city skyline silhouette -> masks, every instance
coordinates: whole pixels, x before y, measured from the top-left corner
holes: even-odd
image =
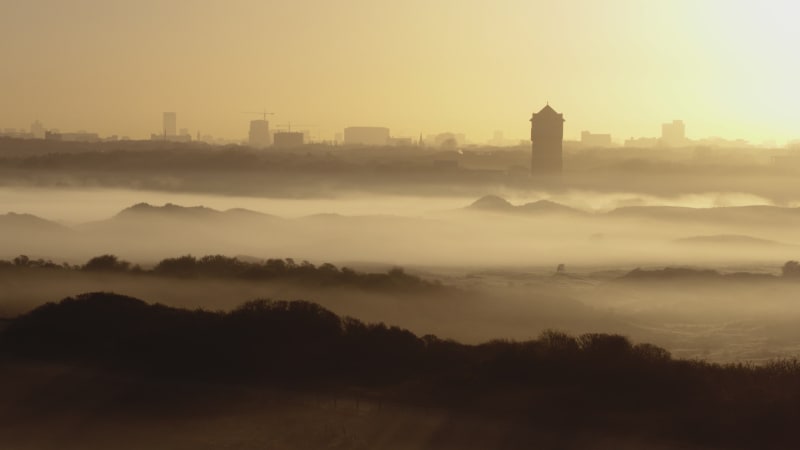
[[[0,117],[0,128],[27,128],[36,118],[67,133],[81,130],[144,139],[161,128],[157,113],[176,110],[191,131],[231,139],[247,137],[248,126],[239,113],[264,105],[286,120],[322,125],[315,132],[330,139],[347,126],[386,126],[405,137],[448,131],[464,133],[476,141],[487,141],[497,130],[513,141],[527,138],[518,118],[531,113],[532,106],[553,102],[570,115],[564,138],[577,140],[583,130],[613,135],[617,140],[658,135],[660,124],[679,118],[691,126],[691,136],[744,139],[756,145],[773,139],[779,145],[798,138],[796,106],[800,101],[794,80],[800,79],[800,68],[791,43],[800,41],[800,33],[779,2],[752,3],[711,0],[647,5],[616,0],[605,3],[577,0],[561,4],[507,1],[492,6],[444,1],[391,5],[354,0],[338,7],[316,0],[273,4],[247,0],[238,0],[221,7],[213,2],[105,2],[89,0],[69,5],[53,0],[17,3],[0,17],[0,44],[6,69],[0,76],[5,95]]]

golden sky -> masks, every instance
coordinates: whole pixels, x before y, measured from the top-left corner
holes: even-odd
[[[414,136],[445,131],[463,132],[473,141],[485,141],[498,129],[508,138],[525,138],[529,131],[528,117],[548,102],[566,117],[565,138],[577,138],[582,130],[611,133],[615,139],[659,135],[661,122],[684,119],[689,137],[723,136],[754,141],[800,139],[800,3],[795,1],[687,0],[282,0],[4,0],[0,16],[0,128],[26,128],[37,117],[48,127],[72,132],[79,129],[142,138],[160,130],[162,111],[177,111],[178,127],[226,138],[245,138],[251,116],[241,113],[265,108],[276,113],[271,122],[310,125],[314,134],[326,139],[350,125],[389,126],[395,136]]]

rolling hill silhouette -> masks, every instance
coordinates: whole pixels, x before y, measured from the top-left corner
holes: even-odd
[[[115,233],[128,232],[137,235],[149,233],[157,234],[172,233],[178,233],[182,230],[189,231],[198,230],[208,232],[212,232],[215,227],[238,228],[250,231],[274,225],[284,220],[276,216],[245,209],[238,208],[221,211],[203,206],[184,206],[168,203],[161,206],[151,205],[147,203],[139,203],[122,210],[110,218],[80,225],[77,229],[99,233]]]
[[[607,213],[586,212],[546,200],[516,206],[501,197],[485,195],[466,208],[442,212],[438,215],[362,215],[322,214],[285,218],[246,209],[218,210],[203,206],[135,204],[106,219],[65,228],[25,214],[0,216],[7,257],[23,254],[85,258],[106,252],[142,261],[182,254],[262,254],[280,256],[293,255],[301,258],[345,262],[378,262],[388,254],[378,249],[391,247],[397,261],[407,265],[423,259],[430,261],[440,258],[449,264],[456,260],[438,248],[458,248],[479,263],[487,253],[494,264],[508,257],[519,258],[523,249],[513,246],[515,242],[534,248],[540,243],[568,254],[580,250],[579,258],[586,257],[592,247],[617,245],[613,239],[577,241],[558,239],[542,241],[541,233],[527,234],[527,220],[540,221],[558,235],[572,229],[587,236],[614,236],[617,231],[640,226],[639,220],[653,220],[655,225],[668,227],[661,236],[644,227],[639,236],[628,237],[627,233],[619,232],[619,245],[646,242],[670,247],[668,251],[707,252],[705,246],[715,245],[724,250],[726,258],[744,261],[793,258],[793,247],[776,241],[792,242],[793,226],[800,226],[800,218],[795,209],[775,207],[749,207],[701,209],[662,207],[623,208]],[[770,234],[775,227],[776,244],[738,236]],[[646,262],[623,255],[631,265]],[[4,228],[3,222],[24,225]],[[59,231],[70,232],[68,239]]]
[[[537,213],[560,214],[585,215],[585,212],[559,203],[547,200],[539,200],[539,201],[527,203],[516,207],[516,210],[525,213]]]
[[[480,198],[467,207],[467,209],[485,210],[494,211],[509,211],[515,208],[510,202],[503,198],[495,195],[487,195]]]
[[[764,205],[752,205],[746,206],[699,208],[668,206],[634,206],[617,208],[606,214],[610,217],[618,217],[657,220],[664,221],[681,221],[727,223],[746,223],[764,225],[800,225],[800,208],[794,208]]]
[[[583,211],[555,202],[548,200],[541,200],[520,205],[514,205],[505,199],[495,195],[487,195],[477,200],[465,208],[467,210],[522,214],[557,214],[584,215],[588,214]]]
[[[792,247],[791,245],[771,240],[745,235],[705,235],[703,236],[693,236],[675,240],[674,242],[681,244],[698,244],[721,245],[734,245],[758,247]]]
[[[52,221],[47,220],[31,214],[21,214],[10,212],[0,216],[0,231],[7,232],[17,232],[21,231],[32,232],[67,232],[71,230],[67,227]]]
[[[667,267],[660,269],[644,270],[640,268],[634,269],[616,280],[619,281],[656,282],[673,282],[677,283],[698,282],[739,281],[773,281],[780,280],[780,278],[770,274],[747,272],[724,273],[711,269],[702,269],[682,267]]]
[[[471,346],[429,335],[420,337],[404,329],[342,317],[312,302],[250,301],[228,313],[173,308],[111,293],[88,293],[44,305],[9,321],[0,334],[0,354],[6,367],[40,366],[33,374],[39,377],[45,365],[93,369],[93,379],[100,381],[105,376],[139,380],[140,393],[157,407],[181,396],[174,388],[151,394],[151,387],[170,380],[205,388],[183,392],[194,397],[220,387],[266,387],[311,395],[304,403],[309,413],[320,410],[320,393],[370,402],[376,408],[365,414],[378,415],[383,404],[390,415],[399,406],[416,406],[419,412],[441,411],[448,417],[474,417],[474,422],[500,426],[502,438],[513,432],[515,445],[503,448],[534,448],[541,443],[540,432],[546,430],[559,436],[546,448],[691,448],[782,449],[795,447],[800,366],[797,361],[775,361],[762,366],[717,364],[675,359],[664,349],[648,344],[634,344],[623,336],[590,332],[576,337],[553,331],[523,342],[497,340]],[[42,409],[67,408],[73,415],[83,407],[98,412],[97,403],[76,402],[80,398],[108,391],[110,384],[84,384],[78,398],[63,393],[76,390],[61,377],[44,384]],[[594,445],[598,437],[636,437],[638,445],[620,447],[588,445],[564,446],[555,444],[578,434]],[[30,410],[30,395],[4,397],[3,408]],[[104,402],[106,412],[125,411],[131,403]],[[492,448],[499,435],[494,432],[494,438],[466,448]],[[437,436],[437,442],[448,442],[462,433]],[[5,382],[18,382],[5,369],[0,375]],[[257,401],[262,410],[273,407],[273,401]],[[326,448],[379,448],[377,439],[374,445]],[[663,442],[671,445],[645,445],[649,442]],[[42,421],[38,412],[29,416]]]
[[[168,203],[161,206],[157,206],[146,203],[140,203],[124,209],[115,215],[113,219],[145,218],[182,219],[205,220],[212,220],[232,218],[237,219],[273,219],[278,217],[275,216],[241,208],[235,208],[223,211],[217,210],[203,206],[195,206],[189,207]]]

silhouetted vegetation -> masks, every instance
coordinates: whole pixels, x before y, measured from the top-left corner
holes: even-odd
[[[332,264],[326,263],[317,266],[307,261],[297,263],[292,259],[268,259],[261,262],[247,262],[234,257],[228,257],[220,255],[209,255],[198,258],[190,255],[164,259],[148,271],[121,259],[114,255],[107,254],[91,258],[84,266],[74,267],[65,264],[59,265],[49,260],[32,260],[23,254],[12,261],[0,261],[0,270],[31,269],[58,269],[91,272],[158,276],[189,279],[212,278],[258,281],[281,281],[299,283],[308,286],[325,286],[346,285],[371,290],[384,290],[413,292],[423,290],[438,290],[444,288],[438,280],[429,281],[417,276],[406,273],[402,268],[396,267],[384,273],[362,273],[346,267],[339,268]]]
[[[114,255],[107,254],[101,256],[95,257],[90,260],[81,268],[86,271],[111,272],[124,272],[129,270],[130,266],[129,262],[120,260]]]
[[[587,334],[575,337],[550,330],[534,340],[522,342],[498,341],[472,346],[427,336],[421,338],[403,329],[341,317],[313,303],[260,300],[247,303],[229,313],[176,309],[114,294],[94,293],[49,303],[11,321],[0,335],[0,351],[6,361],[40,361],[69,363],[154,377],[289,386],[302,390],[368,388],[373,401],[443,408],[537,429],[625,434],[719,448],[790,448],[795,441],[794,426],[800,418],[800,362],[776,361],[763,365],[721,365],[672,359],[667,351],[649,344],[634,344],[621,335]]]
[[[800,262],[792,260],[793,261],[787,261],[782,268],[782,276],[789,278],[800,278]]]
[[[0,270],[7,269],[68,269],[71,267],[67,264],[57,264],[50,260],[38,259],[31,259],[26,255],[22,255],[15,257],[12,261],[0,260]]]
[[[698,269],[679,267],[668,267],[661,269],[645,270],[638,267],[624,275],[620,280],[629,281],[679,281],[683,282],[700,281],[762,281],[777,280],[780,278],[770,274],[746,272],[722,273],[712,269]],[[787,265],[790,265],[791,261],[784,264],[783,273],[783,277],[788,278],[792,276],[787,274]]]
[[[23,254],[10,261],[0,260],[0,270],[29,269],[57,269],[159,276],[188,279],[215,278],[260,281],[286,281],[318,286],[348,285],[368,289],[414,291],[445,288],[439,280],[428,280],[406,273],[400,266],[383,273],[365,273],[327,263],[317,266],[307,261],[297,262],[291,258],[281,259],[269,259],[259,262],[244,261],[237,258],[220,255],[207,255],[199,258],[191,255],[163,259],[151,269],[143,269],[113,255],[107,254],[92,258],[81,266],[71,266],[67,263],[57,264],[50,260],[39,259],[33,260]],[[722,273],[716,270],[679,267],[668,267],[648,270],[637,268],[619,278],[624,281],[765,281],[782,279],[800,279],[800,263],[788,260],[782,267],[782,277],[769,274],[748,272]],[[565,264],[558,264],[556,274],[564,273]]]

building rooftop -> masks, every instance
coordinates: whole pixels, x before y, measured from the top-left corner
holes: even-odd
[[[551,107],[547,104],[546,106],[542,108],[539,112],[532,115],[531,122],[534,117],[553,117],[553,118],[557,117],[563,119],[563,114],[557,112]]]

